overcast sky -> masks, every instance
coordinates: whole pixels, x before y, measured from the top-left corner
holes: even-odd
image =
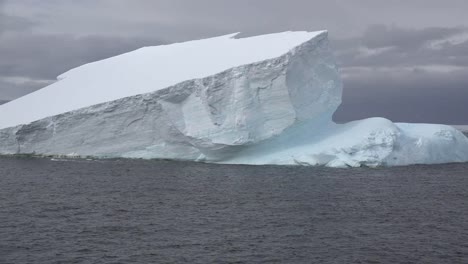
[[[325,0],[321,1],[303,0],[0,0],[0,101],[11,100],[52,83],[58,75],[74,67],[149,45],[156,45],[220,35],[235,32],[243,32],[243,36],[289,30],[315,30],[328,29],[345,84],[343,102],[335,117],[338,122],[374,116],[383,116],[396,121],[468,124],[468,15],[468,0]]]

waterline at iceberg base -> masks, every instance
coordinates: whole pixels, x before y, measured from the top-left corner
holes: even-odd
[[[468,140],[459,130],[443,125],[394,123],[384,118],[373,118],[335,125],[331,117],[341,102],[342,83],[325,31],[315,32],[288,32],[238,39],[231,35],[208,39],[140,49],[129,53],[79,67],[60,76],[59,81],[36,92],[0,106],[0,154],[23,154],[90,156],[104,158],[176,159],[235,164],[322,165],[333,167],[388,166],[458,162],[468,162]]]

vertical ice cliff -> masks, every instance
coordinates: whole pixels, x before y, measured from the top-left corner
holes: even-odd
[[[109,157],[184,159],[226,163],[253,164],[286,164],[342,166],[369,166],[468,161],[468,139],[450,126],[395,124],[383,118],[376,118],[337,125],[332,122],[332,115],[341,102],[342,83],[329,44],[326,31],[318,32],[287,32],[234,40],[233,35],[165,46],[147,48],[77,68],[61,76],[60,81],[39,91],[4,105],[0,107],[0,154],[32,153],[50,155],[63,155]]]

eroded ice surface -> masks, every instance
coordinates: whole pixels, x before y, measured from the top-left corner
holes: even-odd
[[[341,102],[342,83],[329,44],[326,31],[316,32],[288,32],[233,40],[232,35],[159,47],[146,48],[74,69],[61,76],[60,81],[41,90],[0,107],[0,125],[7,128],[0,130],[0,153],[7,154],[27,153],[80,156],[179,159],[224,163],[249,164],[321,165],[334,167],[357,166],[404,165],[422,163],[468,162],[468,139],[459,131],[449,126],[440,125],[395,123],[383,118],[372,118],[339,125],[332,122],[332,116]]]
[[[254,164],[321,165],[332,167],[386,166],[394,166],[416,164],[433,164],[455,162],[468,162],[468,139],[461,133],[450,126],[426,124],[393,123],[385,118],[371,118],[338,125],[331,123],[322,126],[318,133],[311,134],[315,125],[303,124],[274,139],[247,149],[227,163]]]

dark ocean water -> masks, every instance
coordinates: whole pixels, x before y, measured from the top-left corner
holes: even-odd
[[[182,162],[113,160],[103,161],[53,161],[45,159],[0,158],[0,263],[440,263],[468,263],[468,164],[457,164],[370,169],[338,169],[295,167],[214,165]]]

